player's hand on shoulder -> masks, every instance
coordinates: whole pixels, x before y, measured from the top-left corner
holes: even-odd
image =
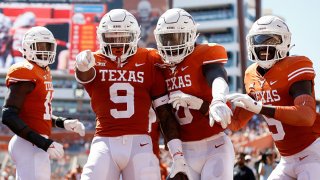
[[[179,91],[175,91],[171,93],[170,92],[169,99],[168,103],[172,104],[173,108],[177,109],[178,110],[180,106],[182,107],[186,107],[190,109],[192,109],[199,110],[201,107],[203,103],[203,100],[195,96],[188,94],[181,92],[183,91],[177,90]]]
[[[82,72],[86,72],[87,71],[95,65],[95,59],[92,52],[89,50],[85,50],[81,52],[76,56],[76,64],[75,64],[77,69]]]
[[[225,97],[221,98],[214,98],[211,103],[209,109],[209,124],[211,127],[213,126],[215,122],[219,122],[221,126],[221,127],[225,129],[231,122],[231,116],[233,115],[232,111],[228,106],[226,103],[226,101]]]
[[[84,124],[77,119],[69,119],[64,121],[64,126],[66,130],[71,131],[72,131],[79,134],[80,136],[84,136],[85,134],[85,128]]]
[[[52,142],[48,149],[47,150],[48,154],[49,152],[49,157],[52,159],[59,159],[63,157],[64,156],[64,152],[63,147],[62,145],[56,142]]]
[[[262,102],[258,101],[256,101],[249,96],[250,95],[238,93],[234,93],[232,94],[227,95],[227,100],[232,102],[234,105],[245,109],[254,113],[259,114],[262,108]]]

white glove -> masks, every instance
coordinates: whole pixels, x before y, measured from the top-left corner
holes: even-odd
[[[69,120],[65,120],[64,122],[64,126],[66,130],[75,132],[79,134],[80,136],[84,136],[85,134],[85,127],[79,120],[75,119],[71,119]]]
[[[64,152],[63,147],[62,145],[56,142],[52,142],[48,149],[47,150],[48,154],[49,152],[49,157],[52,159],[59,159],[63,157],[64,156]]]
[[[233,94],[227,95],[227,99],[232,102],[236,106],[243,108],[256,114],[259,114],[262,108],[262,102],[260,101],[256,101],[250,97],[250,96],[246,94],[235,93]]]
[[[188,178],[190,180],[191,180],[191,175],[189,169],[190,168],[187,164],[184,157],[182,150],[182,143],[180,139],[171,139],[167,144],[169,151],[173,159],[173,163],[171,168],[170,175],[169,177],[172,178],[178,173],[180,172],[185,174]]]
[[[211,127],[213,126],[215,121],[220,123],[222,128],[225,129],[231,122],[231,116],[233,115],[232,110],[228,107],[226,103],[220,100],[217,100],[213,99],[210,105],[209,110],[209,124]]]
[[[89,50],[85,50],[81,52],[76,56],[76,67],[79,71],[84,72],[88,71],[91,68],[95,65],[95,59],[92,52]]]
[[[182,154],[182,156],[175,158],[174,158],[170,173],[170,176],[168,177],[173,178],[177,173],[181,172],[185,174],[188,178],[190,180],[192,179],[192,177],[190,173],[189,166],[186,162],[184,157]]]
[[[183,93],[183,92],[179,90],[171,93],[170,94],[168,103],[172,104],[173,108],[177,109],[178,110],[180,106],[185,107],[189,107],[187,108],[192,109],[199,110],[200,109],[203,103],[203,100],[195,96]]]

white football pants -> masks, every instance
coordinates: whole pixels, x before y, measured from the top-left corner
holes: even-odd
[[[185,157],[188,164],[191,168],[191,173],[194,180],[233,180],[233,173],[234,161],[235,157],[234,150],[232,143],[229,137],[225,133],[221,132],[221,133],[205,139],[199,141],[185,142],[182,143],[182,146]]]
[[[34,145],[28,141],[16,135],[14,135],[10,141],[8,149],[11,157],[13,161],[16,166],[16,180],[50,180],[51,172],[50,162],[48,153]]]
[[[126,136],[112,137],[94,137],[92,143],[89,156],[87,162],[84,167],[81,177],[82,180],[119,180],[121,174],[123,180],[160,180],[160,173],[159,162],[157,158],[153,153],[152,148],[152,143],[151,138],[147,135],[124,135]]]

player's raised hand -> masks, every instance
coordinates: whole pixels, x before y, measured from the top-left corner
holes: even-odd
[[[85,50],[81,52],[76,56],[76,67],[79,71],[84,72],[88,71],[91,68],[95,65],[95,59],[92,52],[89,50]]]

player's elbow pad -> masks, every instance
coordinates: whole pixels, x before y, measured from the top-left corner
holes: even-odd
[[[2,123],[9,127],[15,134],[20,135],[20,134],[24,128],[25,129],[28,126],[19,118],[18,114],[18,110],[16,108],[12,107],[3,107],[2,114]]]

